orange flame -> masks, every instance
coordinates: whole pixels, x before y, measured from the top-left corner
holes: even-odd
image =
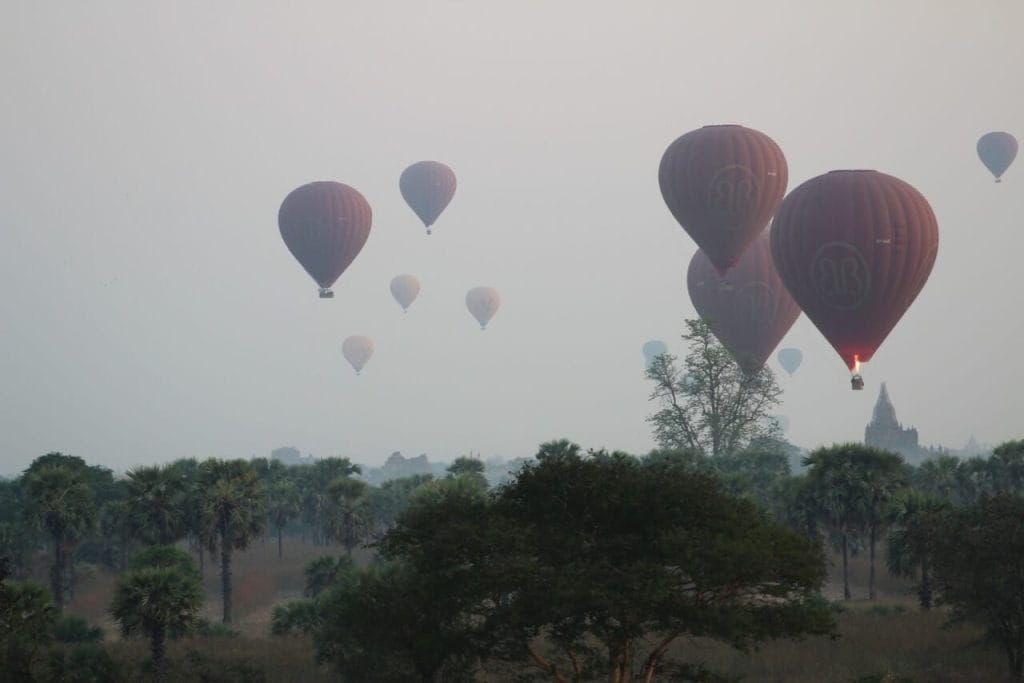
[[[854,361],[853,374],[859,374],[861,365],[859,358],[856,353],[854,356]]]

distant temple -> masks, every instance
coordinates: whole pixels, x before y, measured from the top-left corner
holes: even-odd
[[[889,397],[884,381],[881,386],[879,395],[873,411],[872,419],[865,429],[864,444],[902,454],[910,463],[916,463],[928,457],[928,452],[919,445],[917,428],[905,428],[897,421],[894,407]]]

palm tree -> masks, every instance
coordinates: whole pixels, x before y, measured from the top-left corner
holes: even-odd
[[[136,529],[128,501],[124,500],[114,500],[106,502],[100,510],[100,531],[106,541],[114,545],[117,550],[117,561],[109,563],[123,572],[127,567],[127,560],[129,547],[136,538]]]
[[[133,569],[118,579],[110,612],[126,637],[141,633],[149,637],[153,663],[158,667],[163,663],[166,636],[173,637],[184,634],[192,626],[203,603],[203,596],[200,578],[188,554],[171,546],[154,546],[133,562]]]
[[[146,543],[163,545],[173,543],[184,535],[185,527],[185,517],[183,501],[185,493],[185,482],[170,469],[157,466],[147,466],[134,469],[128,472],[126,481],[128,492],[127,500],[131,517],[141,539]]]
[[[300,497],[298,489],[294,482],[288,481],[278,481],[269,488],[267,499],[267,517],[276,530],[278,545],[278,558],[283,559],[283,529],[289,522],[297,516],[300,510]]]
[[[60,608],[65,604],[66,588],[70,588],[67,572],[68,557],[73,543],[93,530],[97,515],[94,494],[81,473],[66,466],[55,464],[41,467],[25,477],[25,516],[28,523],[47,532],[53,544],[54,557],[50,572],[50,582],[55,602]]]
[[[896,497],[891,508],[890,517],[893,527],[888,536],[887,564],[890,572],[896,575],[911,578],[918,578],[917,589],[921,609],[929,610],[933,602],[933,582],[932,571],[935,535],[940,530],[943,513],[951,508],[949,501],[908,489]]]
[[[850,541],[860,540],[866,532],[870,555],[869,599],[875,599],[875,553],[878,536],[886,520],[885,514],[890,500],[905,483],[905,466],[902,457],[896,454],[855,443],[846,443],[818,449],[804,459],[804,464],[809,467],[807,477],[819,510],[833,532],[839,535],[843,555],[844,599],[850,599],[848,579],[848,553]]]
[[[256,472],[247,461],[210,459],[200,465],[198,486],[202,496],[201,507],[204,535],[211,553],[219,548],[221,555],[221,577],[223,601],[223,623],[228,624],[232,622],[232,597],[231,564],[234,550],[246,548],[252,540],[261,534],[265,526],[263,491]]]
[[[340,477],[329,484],[326,497],[325,525],[328,536],[342,544],[347,556],[351,557],[353,549],[369,536],[372,525],[369,502],[367,495],[368,486],[365,482],[347,477]]]

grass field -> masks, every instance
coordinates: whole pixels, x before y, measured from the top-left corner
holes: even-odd
[[[757,652],[743,653],[716,642],[684,639],[674,649],[679,658],[692,663],[703,662],[713,670],[751,682],[844,683],[871,676],[892,675],[888,680],[923,682],[982,682],[1006,680],[1006,664],[1000,651],[975,647],[981,632],[972,628],[943,629],[943,611],[921,612],[909,592],[909,583],[888,576],[882,567],[878,567],[879,601],[867,601],[867,558],[858,556],[851,562],[851,584],[854,596],[839,619],[840,638],[833,640],[822,638],[767,643]],[[328,670],[315,664],[311,642],[303,637],[273,638],[269,635],[270,614],[275,605],[302,596],[304,564],[324,554],[340,555],[340,546],[324,547],[286,538],[284,560],[276,559],[276,541],[259,542],[236,558],[234,565],[234,628],[241,633],[235,638],[187,639],[169,643],[168,657],[179,664],[179,677],[197,679],[204,662],[215,662],[228,680],[247,680],[247,666],[264,671],[268,681],[335,681]],[[104,627],[108,647],[133,678],[140,677],[148,653],[142,641],[120,641],[105,609],[110,601],[114,577],[102,571],[80,585],[68,610]],[[212,621],[219,621],[221,613],[219,577],[216,564],[207,560],[204,581],[208,599],[204,615]],[[837,561],[833,565],[825,594],[834,599],[843,594]],[[501,674],[481,674],[481,681],[502,681]],[[357,560],[367,561],[368,553],[357,553]]]

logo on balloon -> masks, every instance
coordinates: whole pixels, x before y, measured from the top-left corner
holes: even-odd
[[[775,314],[776,302],[771,290],[764,282],[753,282],[742,288],[737,294],[734,304],[736,308],[737,319],[755,326],[765,325],[773,319]]]
[[[871,275],[865,259],[858,249],[849,243],[841,242],[832,242],[824,245],[817,250],[812,261],[812,279],[817,296],[827,304],[837,309],[850,310],[860,307],[869,293],[871,282]]]
[[[716,213],[723,214],[731,219],[726,229],[736,229],[756,210],[758,199],[758,188],[753,175],[748,167],[740,165],[728,165],[718,170],[712,178],[708,188],[708,209]]]

